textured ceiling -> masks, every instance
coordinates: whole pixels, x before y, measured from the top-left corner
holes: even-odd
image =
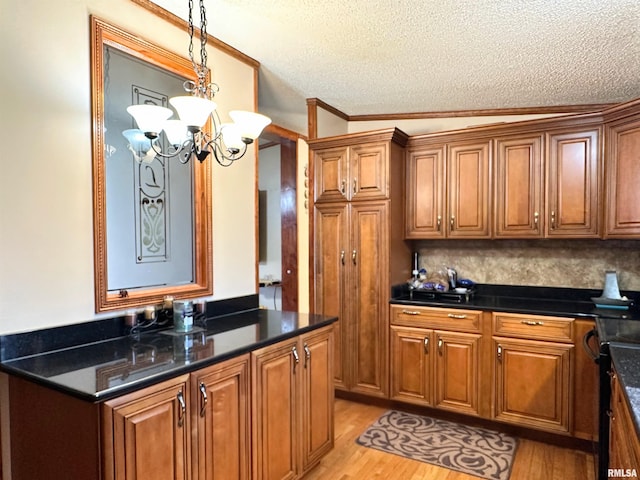
[[[260,62],[260,107],[265,110],[307,114],[304,99],[315,97],[350,115],[489,109],[621,102],[640,97],[640,0],[246,0],[206,0],[209,33]],[[180,17],[187,19],[187,0],[153,0],[160,6]]]

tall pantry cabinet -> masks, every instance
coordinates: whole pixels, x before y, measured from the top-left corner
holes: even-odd
[[[339,320],[334,326],[334,373],[336,389],[374,396],[386,397],[389,392],[388,370],[389,360],[389,313],[390,285],[405,282],[410,276],[411,258],[409,249],[404,240],[403,188],[404,184],[404,149],[408,136],[397,128],[309,140],[313,163],[314,212],[312,230],[313,245],[312,288],[311,294],[314,313],[337,316]]]

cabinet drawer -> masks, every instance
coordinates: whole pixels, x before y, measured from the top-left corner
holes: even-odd
[[[402,306],[395,305],[391,307],[391,323],[395,325],[414,327],[430,328],[441,329],[450,331],[481,332],[481,318],[482,312],[473,310],[455,309],[449,309],[430,307],[418,307],[410,305]]]
[[[571,343],[573,340],[573,327],[574,319],[570,318],[517,314],[509,314],[493,313],[493,331],[495,335],[514,337],[529,339],[550,340],[554,341]]]

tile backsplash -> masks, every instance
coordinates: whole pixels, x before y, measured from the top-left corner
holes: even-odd
[[[604,285],[605,270],[617,270],[619,288],[623,290],[640,291],[640,241],[631,240],[435,240],[433,241],[415,241],[414,248],[420,253],[419,262],[421,268],[426,268],[428,272],[438,269],[446,265],[457,269],[460,278],[468,278],[478,283],[602,289]]]

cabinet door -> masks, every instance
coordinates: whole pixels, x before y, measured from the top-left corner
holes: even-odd
[[[298,400],[297,372],[301,367],[299,346],[296,338],[254,351],[252,355],[252,388],[253,437],[252,441],[253,453],[253,479],[258,480],[280,480],[296,478],[298,473]]]
[[[598,412],[599,372],[598,367],[582,346],[582,340],[585,334],[595,327],[595,322],[591,320],[575,320],[575,360],[573,420],[573,436],[591,441],[598,441]]]
[[[320,330],[302,336],[301,339],[304,356],[302,372],[303,372],[302,399],[302,427],[303,471],[307,471],[319,462],[321,458],[333,448],[334,438],[334,395],[332,365],[332,327],[326,327]]]
[[[347,388],[347,376],[344,350],[348,344],[348,321],[346,317],[345,297],[346,279],[348,266],[347,262],[351,263],[351,254],[349,250],[348,211],[346,202],[337,204],[317,204],[315,210],[315,245],[314,249],[315,267],[314,279],[315,283],[314,295],[315,313],[330,316],[338,316],[338,321],[334,323],[334,355],[333,364],[335,383],[336,388]]]
[[[611,387],[612,393],[611,400],[609,462],[608,467],[612,469],[640,469],[640,444],[636,435],[631,413],[621,388],[622,388],[615,373],[612,377]]]
[[[184,376],[177,379],[147,388],[105,403],[103,409],[105,421],[105,475],[107,479],[122,480],[174,480],[190,478],[190,421],[186,410],[189,403],[188,377]]]
[[[197,446],[193,447],[197,454],[197,464],[193,467],[198,473],[198,480],[225,480],[229,479],[248,480],[250,476],[250,448],[249,355],[247,354],[199,371],[192,375],[192,382],[194,405],[192,412],[192,424],[196,426],[197,436]]]
[[[348,318],[352,323],[352,331],[351,342],[345,347],[345,353],[349,355],[352,379],[351,390],[361,393],[378,396],[387,396],[388,392],[388,305],[386,293],[388,289],[388,269],[384,267],[388,262],[389,251],[388,230],[388,201],[351,204],[351,251],[348,255],[347,263],[352,271],[345,294],[350,304]]]
[[[594,130],[548,134],[548,158],[547,187],[548,194],[546,218],[546,236],[594,238],[599,236],[599,186],[600,168],[598,158],[600,129]]]
[[[349,176],[347,188],[347,196],[353,201],[388,198],[389,194],[389,188],[388,143],[369,143],[349,147]]]
[[[434,355],[434,368],[436,377],[435,398],[435,406],[468,414],[479,415],[479,356],[481,335],[476,334],[458,333],[443,331],[435,331],[434,336],[436,351]]]
[[[566,433],[570,431],[571,367],[571,356],[574,345],[494,337],[495,366],[495,411],[496,419],[503,421],[550,431]]]
[[[490,234],[489,215],[491,185],[489,176],[490,168],[490,141],[475,143],[451,143],[448,148],[447,172],[448,178],[448,218],[446,223],[449,237],[474,238],[488,238]]]
[[[406,162],[406,207],[405,212],[406,238],[443,238],[445,234],[443,223],[445,215],[445,180],[444,145],[408,152]]]
[[[542,236],[543,230],[541,223],[542,205],[543,172],[542,155],[542,136],[533,136],[522,138],[504,138],[496,140],[496,170],[495,177],[496,181],[494,217],[495,237],[504,237],[533,238]]]
[[[432,331],[427,329],[394,326],[390,326],[391,342],[391,399],[424,405],[432,405],[431,355]]]
[[[607,141],[606,156],[606,186],[607,190],[605,215],[606,221],[606,229],[605,236],[623,238],[640,236],[640,173],[640,163],[637,158],[640,150],[640,118],[636,118],[629,121],[614,124],[607,127],[606,136]]]
[[[314,157],[315,169],[314,182],[315,202],[347,200],[349,194],[348,187],[348,151],[347,147],[339,147],[316,151]]]

